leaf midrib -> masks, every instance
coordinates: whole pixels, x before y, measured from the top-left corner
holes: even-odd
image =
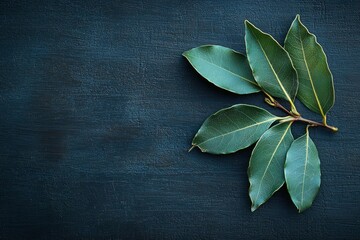
[[[193,58],[197,58],[202,60],[208,63],[225,71],[230,73],[231,74],[240,78],[256,86],[258,86],[255,82],[251,81],[251,80],[241,76],[223,67],[215,64],[214,63],[207,60],[203,58],[195,56],[190,56]]]
[[[260,42],[256,35],[252,30],[251,28],[250,30],[258,43],[268,63],[273,73],[274,74],[276,79],[279,84],[279,85],[286,96],[286,98],[290,101],[288,102],[293,103],[291,98],[289,96],[287,92],[281,82],[278,76],[269,60],[267,55]]]
[[[270,121],[273,121],[279,118],[277,117],[273,118],[272,118],[265,121],[260,122],[256,122],[256,124],[249,125],[245,127],[234,130],[223,134],[218,135],[214,137],[210,138],[205,141],[200,143],[201,144],[193,144],[197,146],[198,146],[202,145],[207,142],[216,138],[223,137],[227,135],[232,134],[239,131],[256,126],[263,124]]]
[[[306,140],[306,152],[305,161],[303,177],[302,184],[303,182],[302,186],[301,197],[300,208],[304,207],[303,206],[304,193],[305,185],[305,177],[307,169],[308,159],[308,150],[309,134],[307,129]],[[302,210],[300,209],[299,209],[300,211]]]
[[[298,29],[299,39],[301,44],[302,54],[303,52],[303,57],[306,68],[309,78],[310,83],[312,87],[313,92],[317,103],[322,116],[325,116],[321,105],[316,91],[314,85],[310,71],[310,70],[307,63],[306,56],[303,44],[302,38],[300,32],[300,25]]]
[[[286,130],[282,136],[279,142],[274,150],[274,151],[271,157],[269,162],[268,163],[263,175],[260,181],[258,192],[255,199],[254,198],[254,202],[257,201],[260,191],[261,186],[264,178],[271,163],[274,157],[276,152],[277,152],[277,150],[285,137],[285,136],[287,133],[291,125],[292,124],[289,124]]]

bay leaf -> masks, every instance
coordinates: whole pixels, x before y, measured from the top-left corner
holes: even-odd
[[[261,108],[251,105],[239,104],[220,110],[206,119],[195,136],[192,142],[193,147],[198,147],[201,151],[216,154],[225,154],[232,153],[245,148],[256,142],[275,120],[282,119]]]
[[[261,137],[254,148],[249,162],[248,175],[250,184],[249,195],[252,202],[251,210],[254,211],[261,205],[267,201],[285,182],[284,173],[284,165],[286,157],[286,154],[291,144],[294,140],[291,131],[291,126],[292,122],[284,122],[276,125],[267,130]]]
[[[198,73],[210,82],[219,87],[228,91],[239,94],[247,94],[261,91],[254,79],[247,59],[244,55],[231,49],[222,46],[214,45],[204,45],[184,52],[183,55],[190,63]]]
[[[317,194],[320,187],[321,178],[320,165],[320,161],[316,147],[309,135],[308,127],[306,133],[306,134],[295,140],[291,145],[287,153],[284,170],[286,185],[292,200],[299,212],[302,212],[311,206]]]
[[[315,35],[309,32],[300,20],[300,16],[298,14],[292,23],[292,24],[287,34],[284,45],[290,56],[297,71],[299,80],[299,87],[297,96],[301,102],[311,110],[322,115],[325,123],[326,123],[326,113],[330,110],[334,103],[335,97],[334,91],[333,78],[328,65],[326,56],[321,45],[318,43]]]
[[[287,100],[290,104],[293,112],[297,113],[294,103],[298,87],[297,75],[288,54],[282,46],[270,35],[262,31],[246,20],[245,23],[245,38],[247,57],[255,79],[259,86],[271,95],[277,97]]]

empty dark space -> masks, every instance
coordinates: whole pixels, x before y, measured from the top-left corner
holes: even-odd
[[[360,158],[359,137],[360,47],[360,1],[273,1],[257,0],[235,1],[166,1],[160,0],[120,1],[0,1],[0,239],[356,239],[360,234]],[[247,167],[252,148],[229,155],[219,156],[202,153],[196,149],[188,153],[192,138],[206,117],[219,109],[239,103],[256,104],[278,114],[284,114],[266,105],[262,94],[236,95],[217,88],[199,76],[181,55],[185,50],[205,44],[219,44],[245,53],[244,34],[244,20],[248,19],[263,30],[271,34],[282,44],[291,22],[298,13],[309,30],[316,34],[326,53],[334,77],[336,101],[328,116],[328,123],[339,127],[340,131],[335,134],[323,128],[311,129],[311,136],[317,146],[321,160],[322,178],[321,189],[312,207],[299,215],[284,187],[255,212],[251,212],[248,191]],[[310,118],[320,120],[318,116],[305,108],[300,102],[296,102],[298,109]],[[293,131],[295,137],[302,135],[305,125],[297,123]]]

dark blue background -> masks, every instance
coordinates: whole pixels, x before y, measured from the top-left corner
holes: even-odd
[[[0,1],[0,12],[0,239],[231,239],[240,238],[263,239],[315,239],[356,238],[360,233],[359,207],[360,193],[359,105],[360,89],[360,32],[359,1],[270,1],[258,0],[236,1],[68,1]],[[298,214],[284,187],[267,203],[251,214],[246,171],[251,149],[226,156],[203,154],[196,150],[188,153],[192,137],[207,116],[221,108],[240,103],[256,104],[278,113],[264,104],[262,94],[239,96],[220,90],[206,82],[195,72],[181,55],[183,51],[204,44],[220,44],[245,53],[243,20],[248,19],[282,43],[292,20],[299,12],[304,23],[316,34],[328,57],[336,87],[336,103],[328,117],[328,122],[339,127],[340,131],[335,134],[324,129],[311,129],[311,136],[317,145],[322,163],[322,187],[312,207],[302,214]],[[298,123],[293,131],[296,137],[303,133],[304,125]],[[298,104],[300,111],[310,118],[320,119]]]

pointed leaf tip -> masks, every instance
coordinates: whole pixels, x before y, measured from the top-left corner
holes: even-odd
[[[196,146],[197,145],[192,145],[188,151],[189,152],[193,150]]]

